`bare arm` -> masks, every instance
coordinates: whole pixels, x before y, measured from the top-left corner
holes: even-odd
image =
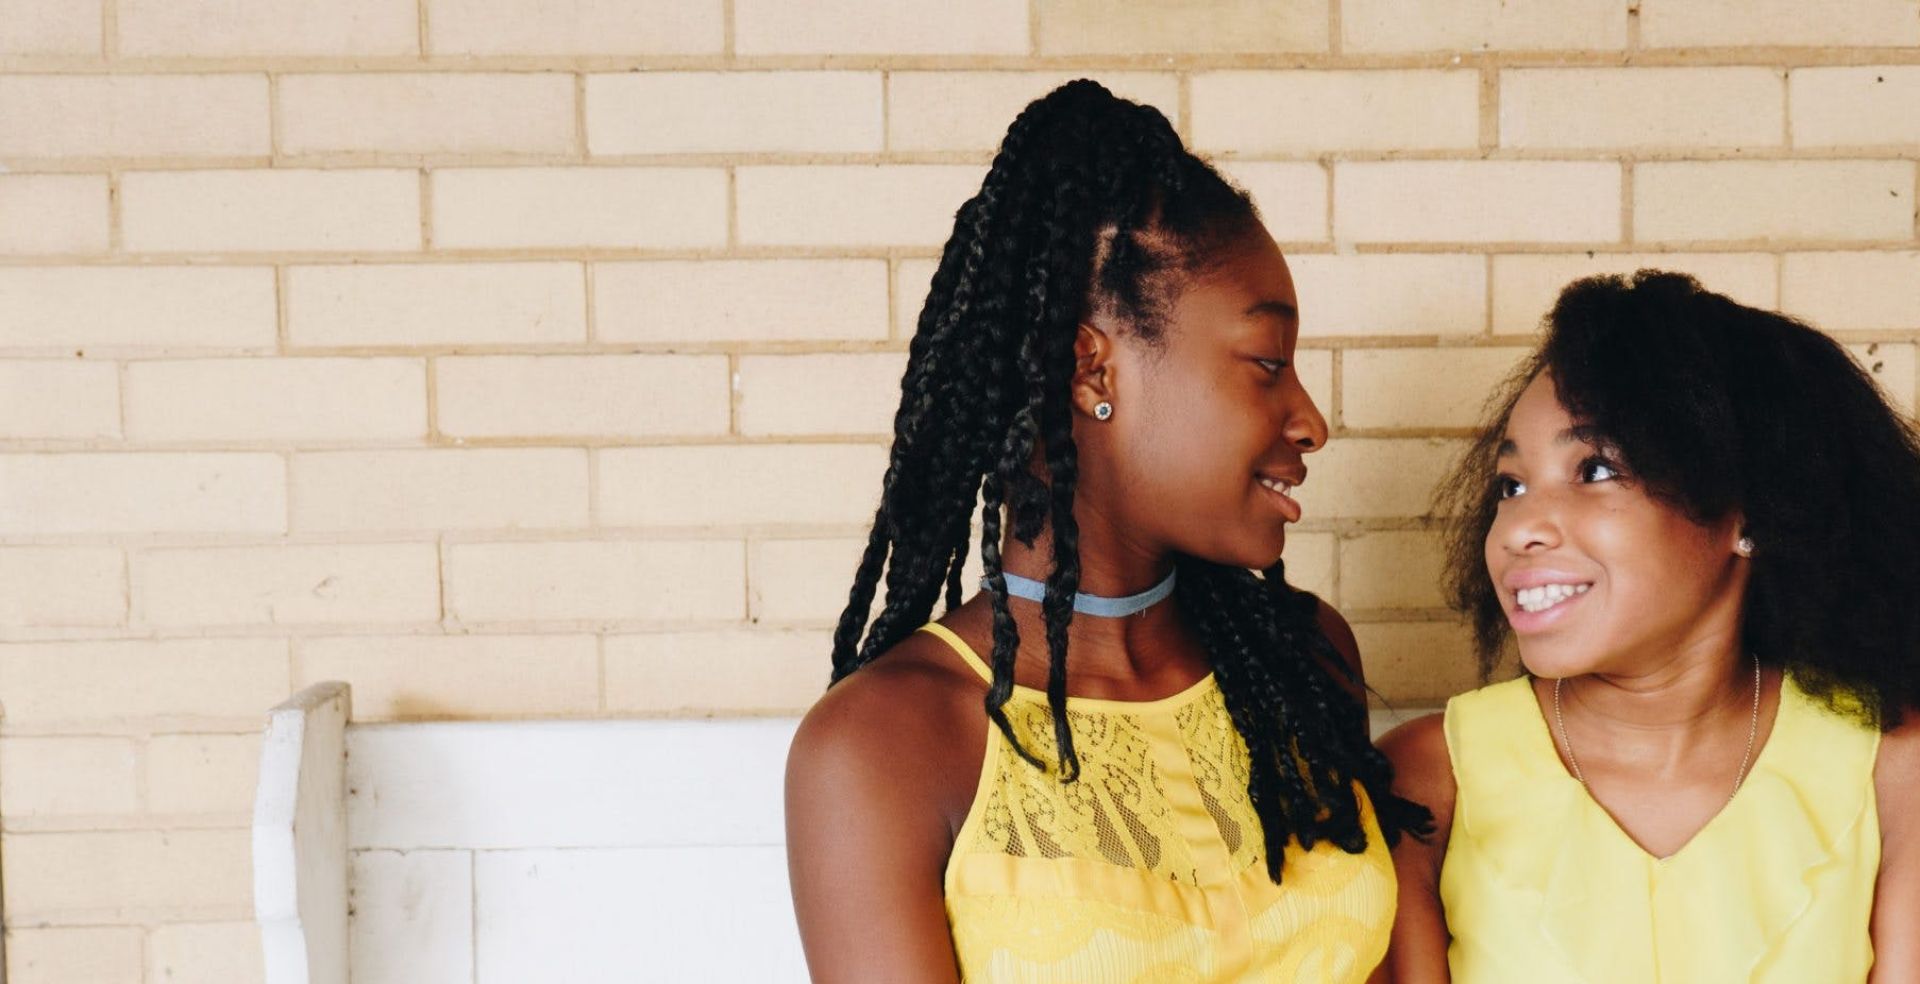
[[[1386,966],[1393,984],[1444,984],[1451,980],[1446,956],[1450,937],[1439,893],[1439,877],[1450,831],[1457,790],[1445,744],[1442,715],[1432,714],[1407,723],[1384,735],[1379,744],[1395,767],[1395,791],[1402,797],[1425,805],[1434,814],[1435,832],[1425,840],[1404,836],[1393,852],[1399,887],[1399,899]]]
[[[907,720],[900,707],[913,705],[848,681],[824,698],[802,723],[789,754],[785,784],[789,871],[797,919],[812,980],[819,983],[904,981],[957,984],[959,976],[944,907],[942,877],[951,846],[950,828],[938,809],[939,791],[930,784],[936,769],[915,768],[913,734],[925,734],[927,720]]]
[[[1877,883],[1871,927],[1875,958],[1869,984],[1890,984],[1920,980],[1920,875],[1920,714],[1911,714],[1903,725],[1884,736],[1876,763],[1875,783],[1882,838],[1881,865]]]

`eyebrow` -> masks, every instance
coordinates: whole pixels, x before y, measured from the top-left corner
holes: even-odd
[[[1296,323],[1300,320],[1297,308],[1290,304],[1277,300],[1264,300],[1255,303],[1243,312],[1244,316],[1250,317],[1258,315],[1266,315],[1278,317],[1284,320]]]
[[[1598,429],[1590,425],[1577,425],[1557,432],[1553,441],[1554,447],[1576,442],[1597,446],[1605,443]],[[1518,453],[1518,447],[1511,438],[1504,438],[1496,450],[1496,459],[1509,457]]]

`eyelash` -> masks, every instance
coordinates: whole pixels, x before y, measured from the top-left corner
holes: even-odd
[[[1259,365],[1272,376],[1278,376],[1289,366],[1288,362],[1282,359],[1253,359],[1255,363]]]
[[[1589,484],[1620,479],[1624,477],[1624,471],[1618,463],[1604,456],[1594,455],[1582,460],[1576,469],[1582,481]],[[1524,490],[1524,484],[1511,476],[1505,475],[1497,475],[1494,481],[1494,493],[1498,501],[1504,501],[1522,493],[1513,489]],[[1587,477],[1591,469],[1597,466],[1606,469],[1611,473],[1607,478],[1591,479]]]

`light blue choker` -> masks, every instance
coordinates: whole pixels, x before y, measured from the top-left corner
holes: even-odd
[[[1144,592],[1126,597],[1109,597],[1080,593],[1075,594],[1073,609],[1076,613],[1105,618],[1120,618],[1140,613],[1170,596],[1174,590],[1177,572],[1170,572],[1163,581]],[[1003,573],[1008,595],[1036,602],[1045,601],[1046,587],[1043,582],[1010,573]],[[982,588],[990,588],[989,582],[983,579]]]

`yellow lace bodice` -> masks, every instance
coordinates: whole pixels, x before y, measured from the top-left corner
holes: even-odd
[[[1150,703],[1069,698],[1068,715],[1083,773],[1072,785],[1030,766],[991,725],[976,794],[945,870],[946,905],[962,976],[967,982],[1060,982],[1360,984],[1385,953],[1396,896],[1392,862],[1363,792],[1360,799],[1370,843],[1360,856],[1323,843],[1308,851],[1288,842],[1283,885],[1275,886],[1266,872],[1264,837],[1247,793],[1248,753],[1211,675],[1182,693]],[[1045,694],[1020,686],[1005,710],[1026,749],[1047,763],[1057,759]],[[985,680],[991,676],[980,657],[943,626],[929,625],[926,630],[944,639]]]

